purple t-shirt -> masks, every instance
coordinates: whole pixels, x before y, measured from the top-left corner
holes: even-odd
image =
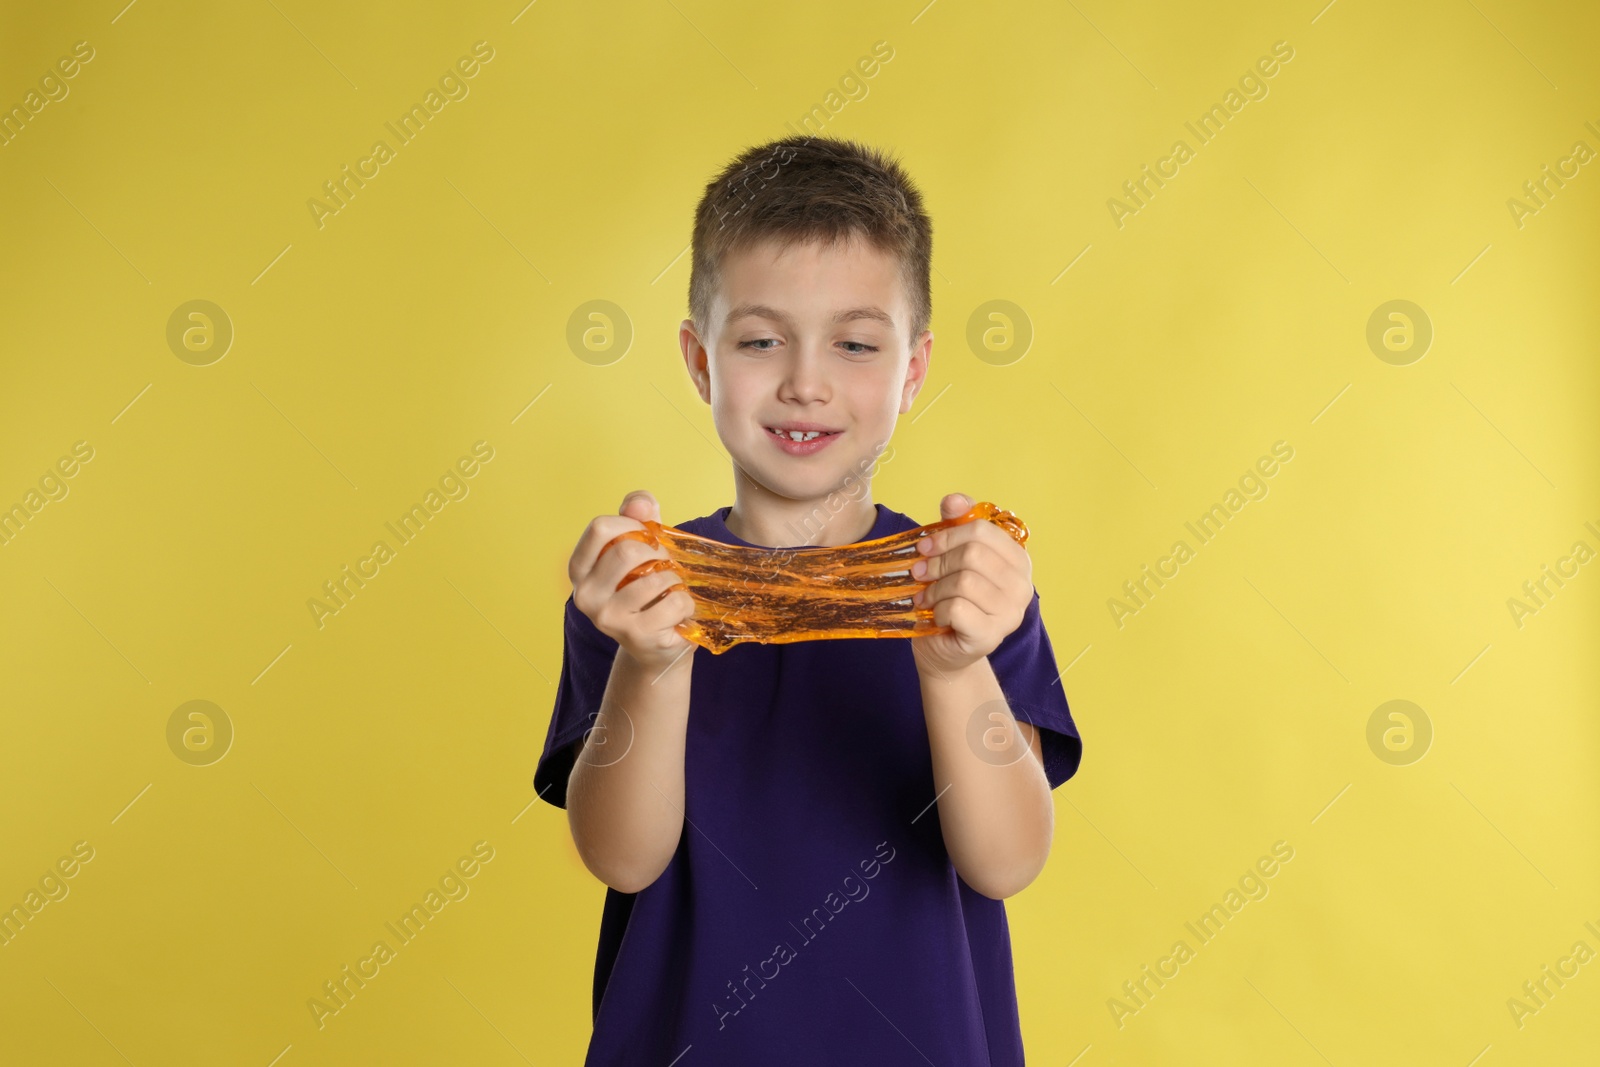
[[[956,874],[941,835],[920,686],[908,638],[874,638],[736,645],[720,655],[695,647],[685,754],[684,832],[670,864],[654,883],[634,895],[607,889],[594,974],[593,1031],[585,1067],[901,1063],[1007,1067],[1024,1063],[1005,904],[971,890]],[[1014,715],[1039,727],[1047,778],[1052,789],[1076,773],[1082,750],[1035,593],[1022,622],[988,657]],[[566,604],[563,663],[554,711],[533,784],[542,799],[562,808],[576,750],[600,706],[617,646],[569,600]],[[678,527],[725,543],[749,545],[726,529],[726,508]],[[879,503],[869,541],[921,525]],[[990,724],[978,717],[971,737]]]

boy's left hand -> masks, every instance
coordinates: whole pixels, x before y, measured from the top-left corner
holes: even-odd
[[[1031,559],[1025,548],[1003,529],[989,521],[977,520],[940,530],[919,540],[917,548],[922,558],[912,565],[912,579],[933,582],[913,595],[915,607],[933,607],[935,623],[952,628],[952,632],[911,638],[918,670],[958,671],[989,655],[1020,624],[1033,595]],[[970,510],[975,501],[958,493],[945,496],[941,502],[941,520],[953,519]]]

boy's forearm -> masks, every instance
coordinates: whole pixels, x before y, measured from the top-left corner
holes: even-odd
[[[665,669],[645,667],[619,647],[596,722],[568,777],[567,816],[576,847],[587,868],[607,885],[622,892],[637,892],[654,882],[669,863],[678,846],[684,822],[684,759],[693,651]]]
[[[946,849],[959,875],[975,890],[996,900],[1015,894],[1031,882],[1043,868],[1053,836],[1053,806],[1035,732],[1017,725],[987,657],[958,672],[919,673],[939,814]],[[1035,738],[1032,752],[1026,750],[1022,730],[1027,729]],[[972,726],[975,715],[980,716],[979,727]]]

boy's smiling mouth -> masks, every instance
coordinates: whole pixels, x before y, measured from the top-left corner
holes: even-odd
[[[776,425],[763,427],[766,433],[784,452],[793,455],[808,455],[820,450],[843,432],[816,423],[800,422],[785,422]]]

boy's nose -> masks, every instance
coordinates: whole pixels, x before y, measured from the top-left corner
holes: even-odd
[[[801,351],[787,361],[784,373],[783,390],[784,398],[805,401],[816,399],[826,399],[828,388],[822,364],[822,357],[815,352]]]

